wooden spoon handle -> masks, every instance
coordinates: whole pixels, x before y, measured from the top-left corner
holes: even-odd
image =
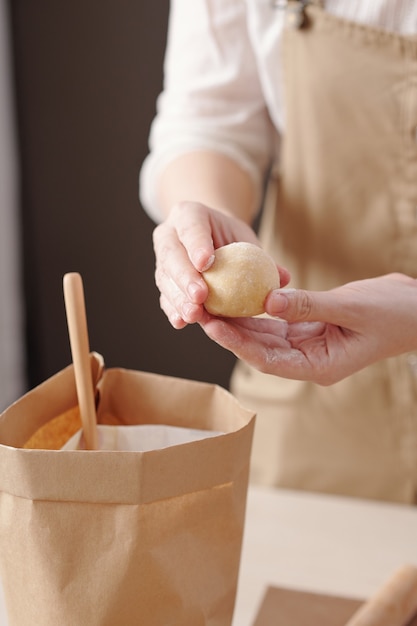
[[[406,626],[417,611],[417,566],[406,564],[396,570],[386,583],[368,600],[363,604],[347,623],[345,626]]]
[[[96,410],[90,359],[90,354],[85,305],[83,285],[81,277],[78,273],[69,273],[64,276],[63,282],[64,296],[69,336],[73,362],[80,415],[83,427],[83,431],[86,449],[95,450],[98,446]]]

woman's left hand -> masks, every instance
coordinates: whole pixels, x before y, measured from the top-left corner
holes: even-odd
[[[266,310],[269,315],[280,319],[262,318],[218,318],[205,314],[200,324],[209,337],[260,371],[282,377],[310,381],[323,385],[330,385],[378,360],[417,349],[417,280],[401,274],[390,274],[385,276],[353,282],[328,291],[277,290],[270,293],[266,302]]]

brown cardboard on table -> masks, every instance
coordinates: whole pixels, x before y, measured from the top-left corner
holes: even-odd
[[[309,592],[277,587],[269,587],[266,592],[256,619],[253,626],[346,626],[359,612],[367,603],[363,600]],[[404,626],[417,626],[417,614],[411,621],[407,620]],[[372,621],[372,624],[377,624],[377,621]]]
[[[363,602],[359,600],[328,595],[275,587],[269,587],[266,592],[258,615],[253,626],[343,626]]]
[[[55,418],[72,411],[78,403],[72,366],[65,369],[23,397],[0,416],[0,569],[10,626],[139,626],[230,626],[234,606],[245,512],[249,461],[254,419],[253,413],[244,410],[228,392],[214,385],[121,369],[103,370],[99,356],[91,355],[93,382],[97,389],[97,419],[99,424],[118,425],[121,430],[129,425],[148,424],[161,428],[200,429],[210,436],[184,442],[144,451],[108,450],[64,450],[28,449],[23,447],[36,431]]]

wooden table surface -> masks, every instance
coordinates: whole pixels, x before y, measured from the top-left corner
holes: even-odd
[[[366,599],[372,594],[402,565],[406,563],[417,565],[417,507],[376,502],[308,493],[253,487],[249,489],[246,524],[237,601],[233,626],[252,626],[268,586],[273,586],[353,598]]]

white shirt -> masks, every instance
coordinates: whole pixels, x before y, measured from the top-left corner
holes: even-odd
[[[172,0],[164,68],[164,88],[157,101],[157,113],[151,127],[149,144],[150,152],[142,167],[140,177],[140,195],[142,206],[155,222],[161,221],[156,191],[159,174],[171,160],[182,154],[198,150],[208,150],[220,152],[234,159],[249,174],[260,191],[266,169],[278,152],[279,135],[284,131],[283,99],[281,85],[280,46],[285,16],[285,10],[272,7],[271,0]],[[406,35],[415,35],[417,31],[417,0],[326,0],[324,10],[346,19]]]

